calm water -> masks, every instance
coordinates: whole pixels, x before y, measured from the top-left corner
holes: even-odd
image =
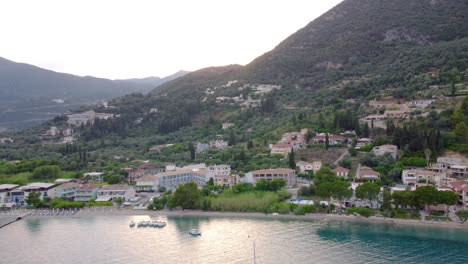
[[[25,219],[0,230],[0,263],[97,263],[253,263],[254,245],[255,240],[256,263],[468,263],[468,231],[404,227],[397,228],[383,225],[368,225],[360,223],[342,222],[323,223],[317,222],[242,218],[190,217],[156,217],[152,218],[167,221],[168,225],[164,228],[129,228],[128,223],[132,220],[136,221],[152,219],[146,216],[103,216],[99,217],[67,218],[47,218]],[[203,234],[199,237],[192,237],[187,232],[192,228],[199,228]]]

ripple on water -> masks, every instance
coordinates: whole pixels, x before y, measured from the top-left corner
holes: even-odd
[[[348,222],[331,222],[327,223],[270,219],[233,218],[215,217],[159,217],[154,219],[164,220],[169,224],[164,228],[128,228],[129,221],[151,220],[150,216],[107,216],[105,217],[64,218],[32,218],[13,224],[0,231],[1,263],[97,263],[230,263],[253,263],[254,240],[257,263],[430,263],[464,263],[465,253],[468,248],[468,232],[459,230],[430,229],[407,227],[403,228],[381,225],[370,225]],[[202,237],[192,237],[187,233],[192,227],[202,230]]]

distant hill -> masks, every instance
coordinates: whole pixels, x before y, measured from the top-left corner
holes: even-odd
[[[157,77],[153,77],[155,76],[145,78],[141,78],[123,79],[115,80],[116,82],[127,83],[132,83],[146,85],[150,85],[153,87],[158,87],[158,86],[183,76],[189,73],[189,71],[185,71],[181,70],[169,76],[163,78]]]
[[[348,97],[372,95],[383,89],[391,89],[394,96],[401,97],[413,96],[417,91],[439,82],[446,82],[448,77],[444,74],[455,68],[463,72],[468,66],[468,1],[462,0],[445,1],[439,0],[345,0],[286,39],[271,51],[264,54],[239,70],[236,79],[250,83],[289,84],[297,85],[305,91],[333,87],[344,82],[347,86],[340,86]],[[182,79],[177,82],[170,82],[160,87],[160,93],[182,89],[196,89],[200,83],[191,81],[201,76],[205,70],[187,76],[182,84]],[[233,80],[229,74],[224,77],[216,76],[216,81],[206,74],[205,83]],[[424,80],[425,74],[434,71],[440,73],[439,80]]]
[[[70,109],[76,108],[81,105],[93,103],[103,100],[106,100],[127,94],[138,92],[145,93],[166,82],[184,74],[182,71],[170,76],[163,78],[153,77],[142,79],[121,80],[117,81],[106,79],[87,76],[82,77],[64,73],[60,73],[40,68],[32,65],[10,61],[0,57],[0,127],[26,127],[31,125],[51,118],[56,115]]]
[[[232,107],[241,94],[246,98],[250,96],[255,100],[263,100],[268,97],[278,111],[313,109],[317,111],[331,105],[339,106],[345,99],[360,99],[364,101],[385,96],[409,99],[424,97],[428,98],[446,93],[443,88],[448,86],[452,80],[465,81],[468,75],[468,0],[443,1],[439,0],[345,0],[283,41],[271,51],[264,54],[245,66],[233,65],[202,69],[170,82],[164,84],[152,91],[144,104],[140,102],[144,99],[138,98],[138,109],[134,109],[136,114],[145,104],[149,108],[158,105],[169,112],[160,112],[157,116],[150,119],[157,126],[171,127],[166,121],[177,115],[184,121],[177,124],[192,124],[186,120],[189,116],[194,120],[208,119],[205,115],[222,119],[232,114]],[[276,92],[268,93],[251,92],[257,85],[280,85],[281,89]],[[120,100],[125,102],[125,109],[131,109],[132,100]],[[171,108],[180,105],[192,105],[192,110],[181,107]]]

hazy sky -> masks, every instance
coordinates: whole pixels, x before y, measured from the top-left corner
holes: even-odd
[[[169,75],[179,70],[194,70],[210,66],[218,66],[230,64],[247,64],[256,57],[272,49],[281,41],[307,24],[314,19],[340,2],[341,0],[157,0],[150,1],[86,0],[73,1],[53,0],[0,0],[0,56],[12,60],[31,64],[61,72],[109,78],[126,78]]]

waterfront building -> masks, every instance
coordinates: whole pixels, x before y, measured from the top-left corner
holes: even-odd
[[[72,199],[75,197],[75,193],[76,189],[80,186],[80,184],[72,182],[68,182],[70,183],[65,183],[54,188],[54,192],[51,194],[51,198],[59,198]]]
[[[146,175],[141,177],[136,180],[135,191],[138,192],[154,192],[158,190],[158,176],[154,175]]]
[[[10,192],[18,187],[20,185],[12,184],[0,184],[0,204],[9,203],[10,201]]]
[[[98,190],[97,200],[95,201],[114,201],[118,198],[122,198],[124,200],[122,201],[127,201],[133,198],[135,198],[136,193],[133,187],[130,186],[126,184],[115,184],[111,185],[108,185],[103,187]]]
[[[287,168],[280,168],[276,169],[268,169],[253,171],[252,172],[253,177],[255,181],[256,182],[263,179],[270,181],[274,179],[281,179],[285,180],[286,184],[286,186],[290,187],[294,186],[297,182],[297,177],[294,170]]]
[[[84,202],[88,202],[91,200],[96,200],[97,198],[98,187],[90,184],[86,184],[79,186],[75,191],[75,196],[74,201]]]

